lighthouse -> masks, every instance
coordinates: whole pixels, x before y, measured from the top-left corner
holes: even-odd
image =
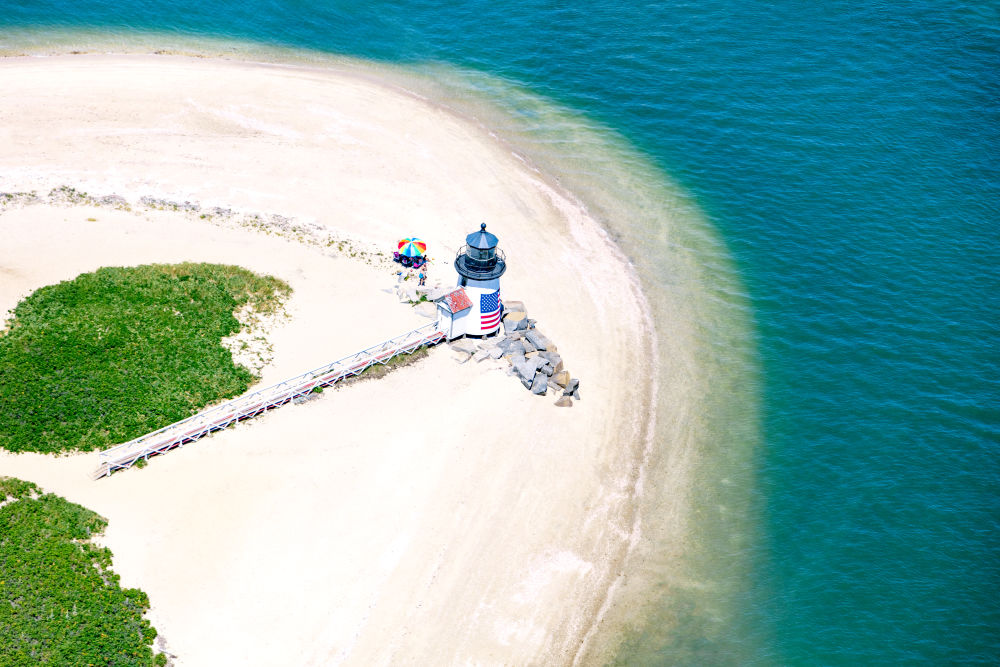
[[[458,285],[465,290],[471,305],[469,314],[466,320],[465,333],[469,335],[490,335],[500,328],[502,307],[500,302],[499,279],[507,269],[503,253],[497,248],[498,238],[487,231],[485,222],[478,230],[466,236],[466,245],[459,250],[454,263],[455,269],[459,275]]]

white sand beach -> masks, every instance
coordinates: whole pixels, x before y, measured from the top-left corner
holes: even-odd
[[[635,273],[598,224],[488,132],[430,103],[357,72],[167,56],[79,56],[0,58],[0,192],[46,192],[59,186],[136,201],[146,196],[290,217],[391,252],[398,237],[417,234],[431,247],[431,282],[454,283],[451,257],[481,221],[498,236],[510,267],[501,281],[502,298],[522,300],[581,383],[582,400],[569,410],[530,394],[496,362],[456,364],[446,346],[435,348],[427,359],[380,379],[327,391],[318,400],[284,408],[155,459],[146,467],[91,481],[97,453],[59,457],[0,453],[0,474],[24,478],[108,517],[107,544],[123,584],[149,593],[152,621],[179,665],[571,664],[586,661],[583,643],[635,537],[634,492],[650,415],[654,337]],[[180,212],[37,204],[0,212],[0,310],[6,312],[34,290],[103,266],[186,261],[226,262],[282,278],[293,287],[288,320],[271,333],[275,360],[263,370],[262,383],[276,382],[428,322],[396,298],[392,273],[338,252]]]

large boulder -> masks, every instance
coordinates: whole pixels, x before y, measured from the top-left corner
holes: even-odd
[[[457,339],[448,344],[454,350],[459,350],[467,353],[470,355],[474,354],[478,349],[477,343],[470,339]]]
[[[547,380],[548,380],[547,376],[542,373],[537,373],[534,377],[530,388],[533,394],[540,395],[544,395],[548,388]]]
[[[552,381],[559,386],[565,388],[568,384],[571,378],[568,371],[562,370],[563,371],[554,372],[552,376]]]
[[[532,357],[518,360],[512,363],[522,381],[526,386],[530,386],[537,374],[546,375],[538,371],[544,366],[546,362],[538,356]]]
[[[499,344],[500,349],[503,350],[503,355],[520,354],[525,354],[525,349],[523,344],[520,340],[505,338]]]
[[[472,359],[477,362],[482,362],[491,357],[488,351],[483,348],[472,355]]]
[[[503,316],[503,321],[508,321],[515,322],[526,319],[527,315],[524,311],[515,311],[507,310]]]
[[[539,353],[547,359],[557,373],[564,370],[563,362],[561,356],[557,353],[553,352],[550,350],[546,350]]]
[[[574,377],[567,385],[564,391],[564,395],[571,396],[579,401],[580,397],[579,388],[580,381]]]
[[[497,345],[493,347],[487,348],[487,350],[489,357],[495,360],[503,356],[503,349]]]
[[[525,337],[534,347],[540,351],[546,350],[549,344],[548,338],[536,330],[529,330],[525,335]]]
[[[522,341],[522,345],[524,346],[525,352],[534,352],[538,350],[526,336]]]
[[[530,386],[535,374],[535,369],[533,364],[527,361],[512,364],[522,382],[526,383],[526,386]]]
[[[508,335],[516,331],[518,327],[519,321],[510,319],[503,319],[503,325],[504,333]]]
[[[523,302],[519,301],[513,301],[503,300],[503,305],[506,313],[510,313],[515,312],[526,313],[526,308]]]
[[[531,365],[534,371],[537,371],[544,367],[547,363],[542,357],[538,356],[533,356],[527,360],[527,363]]]
[[[510,345],[504,348],[500,348],[504,351],[503,355],[509,361],[512,359],[519,357],[524,358],[524,346],[518,341],[514,341],[517,345]]]
[[[571,397],[567,395],[563,395],[555,402],[555,406],[560,407],[573,407],[573,401]]]

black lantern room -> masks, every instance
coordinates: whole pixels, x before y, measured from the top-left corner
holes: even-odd
[[[459,250],[454,263],[457,272],[465,279],[479,281],[486,281],[496,279],[503,275],[506,269],[504,254],[497,248],[498,240],[496,236],[486,231],[486,224],[482,222],[480,230],[468,235],[466,241],[466,245]]]

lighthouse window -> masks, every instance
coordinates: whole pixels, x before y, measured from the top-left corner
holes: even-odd
[[[477,259],[485,260],[490,258],[490,253],[489,249],[477,249]]]

